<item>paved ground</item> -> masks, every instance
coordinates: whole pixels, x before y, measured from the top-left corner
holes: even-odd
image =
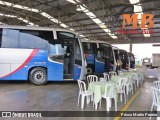
[[[77,82],[52,82],[44,86],[38,86],[38,87],[28,83],[24,82],[21,82],[15,81],[13,82],[0,82],[0,111],[82,111],[79,106],[77,106],[78,87]],[[147,79],[140,93],[128,108],[128,111],[150,111],[152,100],[150,87],[155,79]],[[40,118],[43,120],[43,119],[48,120],[61,120],[65,119],[70,120],[98,120],[96,119],[105,120],[112,120],[115,118],[99,117],[92,117],[88,118],[80,117],[74,117],[70,118],[70,117],[65,118],[61,117],[54,117],[50,118]],[[85,111],[95,111],[92,105],[92,104],[87,105],[85,104],[84,112]],[[148,118],[136,118],[124,117],[126,118],[121,118],[121,120],[133,120],[131,119],[143,120],[150,119]],[[105,111],[106,107],[105,99],[104,101],[103,99],[101,109],[96,110],[99,111]],[[118,110],[121,110],[124,105],[125,105],[124,102],[119,101],[118,104]],[[25,118],[28,120],[41,119],[39,118]],[[0,118],[0,119],[4,120],[8,120],[8,118]],[[132,96],[130,95],[127,99],[129,100]],[[114,111],[114,106],[110,109]],[[16,118],[9,118],[12,120],[14,119],[17,120]],[[18,118],[19,119],[23,119],[22,118]],[[151,119],[154,120],[155,118]]]

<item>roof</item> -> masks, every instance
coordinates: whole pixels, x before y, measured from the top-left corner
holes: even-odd
[[[74,32],[66,29],[54,28],[48,27],[44,27],[30,26],[23,26],[9,25],[0,25],[0,28],[5,28],[18,29],[23,29],[36,30],[40,30],[53,31],[54,30],[59,31],[63,31],[72,33],[76,35],[78,35]]]
[[[0,0],[0,20],[1,24],[14,25],[23,25],[21,26],[29,25],[46,26],[52,28],[65,28],[69,30],[73,30],[84,38],[91,40],[98,40],[116,44],[121,43],[119,44],[130,43],[160,43],[160,18],[159,20],[160,14],[160,9],[159,11],[160,4],[160,0],[138,0],[141,1],[131,5],[131,0],[45,0],[4,0]],[[136,30],[140,32],[138,34],[132,34],[128,33],[123,35],[124,34],[117,34],[117,30],[122,28],[123,19],[122,14],[135,14],[134,10],[135,6],[140,6],[144,14],[153,14],[154,16],[153,20],[154,24],[153,28],[148,29],[154,31],[154,34],[147,38],[141,32],[140,34],[141,29],[138,27]],[[131,29],[131,25],[126,25],[126,29]],[[113,34],[118,38],[116,39],[112,38]]]

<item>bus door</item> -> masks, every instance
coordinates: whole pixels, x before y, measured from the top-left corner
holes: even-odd
[[[105,45],[105,47],[103,47],[104,51],[105,65],[105,72],[115,71],[115,59],[113,54],[112,47],[108,45]]]
[[[75,62],[75,58],[74,54],[75,50],[75,41],[74,40],[72,41],[64,41],[64,45],[66,48],[66,50],[64,56],[64,72],[63,70],[64,75],[62,76],[64,76],[64,80],[73,80],[74,78],[74,71],[75,67],[74,66]]]
[[[55,80],[56,81],[63,81],[64,77],[63,79],[64,64],[64,58],[65,50],[66,48],[61,45],[63,44],[59,43],[54,44],[56,43],[52,44],[49,44],[48,57],[48,80],[51,81]]]
[[[77,38],[74,43],[74,60],[73,65],[74,63],[74,69],[73,76],[74,80],[76,80],[80,79],[80,77],[82,70],[81,72],[82,68],[82,59],[80,47],[80,44]]]
[[[48,79],[51,80],[63,81],[64,80],[73,80],[74,70],[74,62],[75,64],[74,55],[74,48],[75,44],[74,41],[60,40],[56,41],[54,41],[54,44],[50,44],[49,53],[48,70]]]
[[[105,64],[104,51],[103,49],[97,48],[95,54],[95,73],[103,73],[105,68]]]
[[[73,40],[65,40],[64,43],[64,47],[66,47],[66,52],[64,56],[64,80],[76,80],[80,78],[81,71],[82,65],[82,61],[80,49],[79,42],[78,44],[78,39],[76,38],[71,39]]]
[[[112,54],[111,53],[112,51],[108,48],[110,47],[105,47],[104,50],[105,52],[104,53],[105,63],[104,72],[108,72],[112,71],[112,67],[111,60],[112,62],[111,57]]]

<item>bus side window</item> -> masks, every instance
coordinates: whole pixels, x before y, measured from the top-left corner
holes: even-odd
[[[2,36],[2,43],[1,47],[4,48],[17,48],[18,46],[18,39],[19,31],[17,30],[7,29],[3,29]]]
[[[95,57],[99,58],[103,58],[104,56],[104,55],[103,51],[97,51],[97,56]]]
[[[50,44],[49,54],[54,55],[64,55],[66,53],[66,49],[67,47],[65,45],[63,49],[61,44],[56,44],[54,45]]]
[[[32,30],[21,30],[19,34],[19,47],[22,48],[33,48],[31,49],[35,48],[46,49],[48,48],[48,41],[53,40],[53,33],[52,31],[48,31]]]

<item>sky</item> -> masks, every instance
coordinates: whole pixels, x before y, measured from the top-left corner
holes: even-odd
[[[152,47],[153,44],[133,44],[132,47],[132,52],[136,57],[137,58],[143,59],[143,58],[147,57],[151,58],[152,57],[152,53],[160,53],[160,46],[158,47]],[[113,44],[113,46],[115,46],[121,49],[123,49],[129,52],[129,44]]]

